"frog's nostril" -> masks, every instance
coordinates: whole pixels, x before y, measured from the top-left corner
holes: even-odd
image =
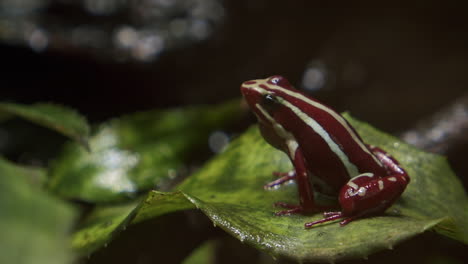
[[[252,87],[250,87],[254,84],[256,84],[256,81],[247,81],[243,83],[242,83],[241,87],[239,88],[241,88],[241,92],[244,93],[249,93]]]

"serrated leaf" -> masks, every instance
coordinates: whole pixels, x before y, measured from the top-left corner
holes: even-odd
[[[402,214],[421,219],[434,219],[438,217],[444,219],[441,223],[435,227],[436,231],[452,238],[468,244],[468,201],[468,197],[459,178],[455,175],[445,157],[435,154],[424,152],[403,142],[396,138],[385,133],[379,131],[366,123],[354,119],[346,113],[345,116],[358,130],[361,135],[366,136],[366,142],[376,146],[380,146],[386,150],[402,164],[407,171],[411,178],[411,182],[404,193],[400,202],[394,206],[394,210]]]
[[[66,107],[58,105],[45,103],[40,103],[28,105],[9,103],[0,103],[0,112],[4,115],[11,115],[20,117],[45,127],[49,128],[58,132],[75,140],[87,149],[88,148],[89,126],[85,118],[77,113],[76,111]]]
[[[93,211],[86,219],[72,236],[72,246],[80,255],[86,255],[101,247],[113,239],[117,234],[125,229],[134,216],[132,213],[137,205],[134,201],[133,203],[118,205],[102,206],[94,209]]]
[[[202,106],[159,111],[151,111],[138,113],[111,120],[100,127],[90,140],[91,153],[86,152],[75,144],[69,144],[60,157],[52,166],[50,188],[54,192],[65,198],[78,199],[93,202],[111,202],[133,198],[136,193],[167,185],[185,166],[198,150],[207,146],[207,140],[209,135],[213,130],[221,128],[234,121],[240,114],[238,100],[225,104],[214,106]]]
[[[0,263],[15,263],[22,264],[30,263],[39,264],[43,263],[54,264],[72,263],[72,256],[68,241],[68,235],[74,219],[74,211],[64,203],[53,198],[36,187],[29,176],[43,173],[40,171],[34,172],[33,169],[20,167],[0,158]]]
[[[277,201],[292,203],[298,203],[297,193],[295,184],[286,185],[277,190],[265,191],[262,186],[275,178],[270,174],[274,171],[287,171],[292,168],[289,160],[285,155],[269,146],[260,136],[257,127],[253,127],[232,143],[224,153],[216,157],[198,172],[184,182],[177,188],[181,191],[171,193],[151,192],[135,211],[134,223],[173,211],[196,207],[202,210],[214,223],[242,241],[275,256],[285,257],[300,261],[322,261],[331,262],[344,259],[365,257],[373,252],[394,247],[395,244],[432,228],[438,232],[467,243],[466,233],[468,206],[467,197],[460,183],[448,166],[444,158],[436,155],[423,152],[348,116],[347,117],[367,143],[381,147],[398,159],[411,176],[411,183],[398,202],[383,215],[356,221],[342,228],[337,222],[322,225],[308,230],[304,229],[304,223],[321,218],[320,214],[310,216],[298,215],[278,217],[273,214],[278,210],[271,205]]]
[[[90,254],[104,245],[111,242],[116,235],[126,229],[130,223],[136,223],[168,213],[183,210],[195,208],[195,205],[191,203],[181,192],[168,193],[152,191],[143,197],[139,203],[135,202],[119,205],[111,205],[98,207],[88,216],[84,222],[72,236],[72,248],[81,255],[85,255]]]
[[[192,209],[195,208],[195,204],[191,203],[187,198],[186,195],[181,192],[174,192],[170,193],[164,192],[152,191],[142,200],[133,220],[133,223],[137,223],[145,220],[157,217],[164,214],[182,210]]]
[[[320,214],[309,216],[298,215],[281,217],[277,217],[272,214],[279,209],[272,208],[273,202],[280,201],[298,204],[295,184],[284,186],[278,190],[266,191],[262,190],[262,186],[273,179],[271,171],[286,171],[291,168],[290,162],[285,155],[273,149],[262,140],[256,127],[251,129],[236,141],[232,143],[227,151],[216,158],[205,167],[181,185],[179,189],[183,191],[197,207],[204,211],[214,223],[243,241],[274,255],[284,256],[300,261],[333,261],[350,258],[365,257],[375,251],[393,247],[396,243],[420,233],[432,227],[437,231],[462,241],[467,241],[466,233],[468,207],[467,197],[460,183],[448,166],[444,158],[418,150],[390,136],[347,116],[347,117],[367,143],[381,147],[397,158],[410,174],[411,182],[399,201],[382,216],[363,219],[354,222],[345,227],[341,227],[336,223],[326,224],[307,230],[303,228],[304,223],[321,218]]]

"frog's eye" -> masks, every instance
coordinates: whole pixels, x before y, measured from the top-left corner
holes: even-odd
[[[279,75],[275,75],[275,76],[270,77],[269,82],[275,85],[282,87],[289,87],[290,85],[286,78],[283,77]]]
[[[277,108],[280,104],[276,96],[275,96],[271,94],[264,94],[262,100],[262,106],[265,107],[266,110],[270,112],[271,111]]]
[[[272,82],[270,83],[277,84],[280,82],[281,78],[277,77],[273,77],[270,81]]]

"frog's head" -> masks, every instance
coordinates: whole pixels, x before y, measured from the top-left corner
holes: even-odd
[[[284,98],[284,90],[296,91],[290,84],[287,79],[279,75],[275,75],[267,78],[248,81],[244,82],[241,86],[241,92],[247,103],[262,124],[272,123],[275,113],[281,110],[284,106],[283,102],[288,99]]]
[[[289,151],[288,146],[284,143],[291,139],[291,134],[282,126],[288,124],[294,117],[294,113],[289,109],[290,105],[289,99],[295,100],[287,93],[293,93],[297,92],[284,77],[276,75],[268,78],[248,81],[244,82],[241,86],[241,92],[247,103],[256,116],[259,122],[261,132],[264,138],[273,146],[284,151]]]

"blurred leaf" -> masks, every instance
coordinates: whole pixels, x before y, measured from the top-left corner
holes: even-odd
[[[81,225],[72,237],[72,247],[78,252],[83,255],[89,254],[109,242],[120,232],[125,229],[133,217],[132,212],[138,203],[131,203],[129,204],[116,205],[96,207]]]
[[[38,189],[31,186],[29,175],[42,174],[42,171],[35,171],[15,165],[0,158],[0,263],[13,263],[17,264],[30,263],[39,264],[43,263],[54,264],[72,263],[72,258],[68,238],[68,233],[71,228],[74,216],[73,210],[62,202],[55,199]]]
[[[88,148],[89,126],[85,118],[72,109],[62,106],[51,104],[42,103],[27,105],[8,103],[0,103],[0,119],[5,119],[9,115],[17,116],[28,120],[37,124],[54,130],[77,141],[86,148]]]
[[[84,255],[89,254],[111,241],[119,233],[126,229],[129,224],[143,221],[147,219],[156,217],[171,212],[195,208],[195,206],[187,200],[181,192],[167,193],[152,191],[138,203],[136,202],[120,205],[99,206],[88,216],[84,222],[78,229],[72,237],[72,246],[79,254]]]
[[[274,179],[271,171],[287,171],[292,168],[289,160],[285,155],[269,146],[261,137],[256,126],[250,129],[238,139],[231,143],[228,149],[179,186],[180,191],[172,193],[151,192],[134,211],[135,217],[132,222],[137,222],[177,210],[193,208],[193,205],[202,210],[214,223],[241,240],[272,255],[285,257],[300,261],[324,261],[331,262],[344,259],[365,257],[373,252],[389,248],[402,241],[432,228],[438,232],[464,242],[468,242],[466,234],[468,206],[467,197],[460,183],[443,158],[437,155],[425,153],[348,116],[347,117],[367,143],[380,146],[398,159],[411,176],[411,183],[398,202],[383,215],[356,221],[344,227],[340,227],[338,223],[325,224],[308,230],[304,229],[304,223],[321,218],[321,214],[310,216],[298,215],[279,217],[274,216],[275,208],[271,205],[277,201],[298,203],[296,185],[292,184],[283,186],[277,190],[264,191],[261,186]],[[183,200],[191,201],[192,205]]]
[[[20,166],[4,159],[0,155],[0,178],[3,174],[5,178],[7,174],[8,175],[16,175],[13,177],[20,177],[32,187],[35,188],[41,188],[46,180],[46,171],[42,168],[26,166]]]
[[[185,264],[206,264],[215,263],[215,256],[216,242],[211,240],[205,242],[200,246],[193,251],[191,255],[186,258],[182,263]]]
[[[108,202],[133,198],[135,193],[148,190],[154,188],[159,189],[171,182],[174,178],[201,149],[207,149],[207,140],[209,135],[213,130],[222,128],[237,119],[241,112],[239,108],[239,100],[220,105],[191,107],[162,111],[152,111],[133,114],[112,120],[100,126],[96,133],[90,139],[91,154],[85,151],[74,144],[68,144],[59,159],[55,161],[52,167],[50,187],[52,191],[66,198],[79,199],[92,202]]]

